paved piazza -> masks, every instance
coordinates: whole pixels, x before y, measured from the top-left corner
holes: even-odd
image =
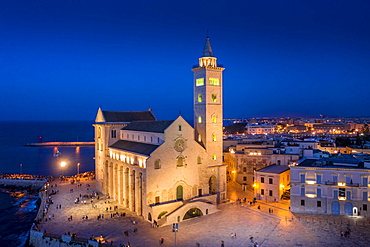
[[[249,207],[247,203],[238,204],[234,202],[238,198],[246,198],[250,200],[252,196],[242,191],[236,184],[230,183],[228,187],[229,203],[219,205],[220,212],[214,214],[192,219],[179,223],[179,230],[176,236],[177,247],[198,246],[221,246],[221,241],[224,241],[225,247],[232,246],[253,246],[250,237],[261,246],[370,246],[370,220],[360,217],[311,215],[301,214],[292,215],[288,209],[288,205],[277,203],[269,204],[259,200],[257,204]],[[132,247],[159,246],[159,239],[164,237],[164,246],[174,246],[174,234],[171,226],[152,228],[150,224],[114,203],[100,196],[100,200],[95,200],[91,204],[91,199],[87,199],[85,204],[81,203],[75,204],[74,201],[79,195],[90,194],[95,190],[95,180],[82,180],[80,186],[66,182],[54,181],[51,185],[57,184],[58,194],[52,196],[53,200],[48,213],[52,219],[45,223],[39,224],[39,228],[53,234],[76,233],[78,237],[85,238],[96,237],[103,235],[109,243],[113,240],[113,247],[130,242]],[[346,231],[348,223],[350,224],[351,234],[349,238],[340,237],[340,231]],[[127,216],[111,218],[111,213],[126,213]],[[98,220],[97,216],[104,213],[104,219]],[[236,233],[236,238],[231,238],[231,233]],[[72,221],[68,221],[68,216],[72,216]],[[88,215],[87,221],[81,218]],[[61,205],[61,209],[57,209],[56,205]],[[128,230],[128,237],[123,234]],[[118,210],[114,210],[114,206],[118,206]],[[133,233],[136,227],[138,232]],[[137,221],[134,225],[132,221]]]

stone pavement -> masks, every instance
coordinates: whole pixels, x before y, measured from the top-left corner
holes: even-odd
[[[251,195],[247,192],[242,191],[237,185],[232,183],[228,186],[230,202],[219,205],[220,212],[180,222],[176,240],[178,247],[197,246],[221,246],[221,240],[225,242],[225,247],[253,246],[250,237],[261,246],[369,246],[370,236],[370,222],[366,219],[358,217],[318,215],[291,214],[288,209],[289,205],[277,203],[268,203],[260,201],[255,205],[249,207],[246,203],[238,204],[234,202],[238,198],[246,198],[251,200]],[[90,194],[95,190],[95,180],[85,180],[80,182],[82,186],[65,182],[55,181],[51,184],[57,184],[60,192],[52,196],[54,202],[50,207],[47,216],[51,215],[51,220],[39,224],[39,229],[55,234],[76,233],[78,237],[87,238],[103,235],[108,242],[113,241],[113,247],[130,242],[133,247],[159,246],[159,238],[164,238],[164,246],[174,246],[175,237],[171,225],[153,229],[150,224],[114,202],[105,198],[95,199],[91,204],[91,199],[86,200],[86,204],[81,203],[75,204],[74,201],[79,195]],[[341,238],[339,232],[345,229],[350,222],[351,234],[350,238]],[[125,212],[127,216],[111,218],[111,213],[121,213]],[[97,220],[97,216],[104,213],[104,219]],[[125,231],[129,232],[128,238],[123,235]],[[236,238],[231,238],[231,233],[236,233]],[[61,205],[61,209],[57,209],[55,205]],[[68,221],[68,216],[72,216],[72,221]],[[81,218],[88,215],[87,221]],[[113,210],[114,206],[118,206],[118,210]],[[138,230],[136,234],[132,231],[136,228]],[[269,214],[269,209],[274,211]],[[131,221],[136,221],[135,226]]]

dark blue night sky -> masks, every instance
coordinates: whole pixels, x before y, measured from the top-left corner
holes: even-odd
[[[311,0],[287,1],[266,0],[262,1],[192,1],[123,1],[65,0],[61,1],[19,0],[0,0],[0,121],[11,120],[93,120],[98,107],[108,110],[146,110],[151,107],[158,119],[175,119],[180,112],[186,119],[191,120],[193,108],[192,66],[197,64],[208,32],[215,55],[226,68],[224,75],[224,118],[292,116],[316,116],[323,114],[330,116],[370,116],[370,1]]]

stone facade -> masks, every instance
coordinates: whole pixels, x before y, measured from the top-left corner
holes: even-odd
[[[194,69],[194,98],[200,100],[193,103],[196,117],[195,129],[180,116],[176,120],[164,121],[157,121],[151,111],[141,112],[110,112],[99,109],[95,121],[95,147],[96,177],[99,190],[125,207],[151,221],[156,220],[160,225],[178,222],[196,215],[203,215],[216,212],[218,203],[226,199],[226,166],[222,165],[222,68],[216,66],[215,57],[205,57],[204,52],[199,61],[199,66]],[[205,50],[210,50],[209,38],[207,38]],[[204,76],[202,85],[197,81],[200,75]]]

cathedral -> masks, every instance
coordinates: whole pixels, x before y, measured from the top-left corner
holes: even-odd
[[[194,74],[193,84],[194,88],[194,123],[192,127],[181,115],[174,120],[158,121],[152,111],[104,111],[99,107],[94,124],[95,146],[95,167],[98,190],[131,211],[151,222],[155,221],[160,225],[164,225],[182,221],[194,217],[210,214],[218,211],[217,204],[226,200],[226,166],[222,164],[222,124],[223,118],[222,87],[223,83],[222,76],[224,68],[217,65],[217,59],[214,55],[207,36],[203,52],[198,64],[192,70]]]

